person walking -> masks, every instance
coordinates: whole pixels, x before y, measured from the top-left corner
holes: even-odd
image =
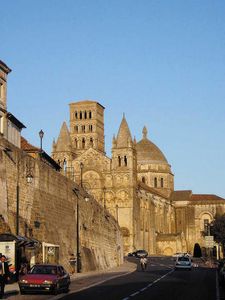
[[[140,263],[142,271],[145,271],[147,268],[147,262],[148,262],[146,257],[141,257],[140,259]]]
[[[9,274],[10,276],[9,267],[9,266],[4,255],[0,254],[0,299],[2,299],[4,295],[4,291],[6,282],[10,279]]]

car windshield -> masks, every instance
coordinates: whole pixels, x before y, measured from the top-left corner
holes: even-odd
[[[57,268],[53,266],[35,266],[31,269],[30,273],[33,274],[57,274]]]
[[[190,259],[187,257],[180,257],[179,256],[178,261],[188,261],[189,263]]]

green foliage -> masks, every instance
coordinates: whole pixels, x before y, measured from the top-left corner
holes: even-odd
[[[196,257],[201,257],[202,255],[202,253],[200,245],[199,245],[197,242],[194,246],[193,256]]]
[[[215,218],[215,219],[211,225],[211,232],[214,237],[215,241],[222,244],[224,247],[225,243],[225,214],[221,215],[217,215]]]

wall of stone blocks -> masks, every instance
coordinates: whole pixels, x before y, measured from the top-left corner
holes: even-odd
[[[60,246],[60,261],[68,270],[69,266],[68,260],[71,253],[76,254],[77,230],[77,201],[79,201],[79,224],[82,271],[97,269],[103,269],[121,264],[123,260],[123,251],[122,238],[120,233],[120,229],[115,219],[99,204],[93,198],[89,197],[89,201],[85,201],[86,192],[78,187],[75,183],[50,167],[42,160],[33,158],[12,145],[8,144],[4,139],[0,137],[0,214],[5,221],[6,225],[0,224],[0,233],[5,232],[7,227],[10,228],[11,233],[16,234],[16,187],[18,181],[19,189],[19,234],[30,236],[40,241],[58,245]],[[33,174],[33,179],[32,183],[27,183],[26,177],[29,173]],[[10,152],[3,151],[4,147],[11,148]],[[77,195],[72,191],[75,186],[78,190]],[[37,221],[40,225],[39,229],[36,227]]]

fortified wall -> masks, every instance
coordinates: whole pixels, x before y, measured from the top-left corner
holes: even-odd
[[[69,257],[72,252],[76,257],[77,247],[77,200],[79,205],[79,240],[81,256],[82,271],[98,269],[103,269],[121,264],[123,259],[123,254],[122,239],[119,226],[115,219],[94,199],[81,189],[72,181],[48,165],[41,157],[37,158],[33,158],[25,152],[9,143],[0,135],[0,213],[1,217],[0,228],[0,233],[5,233],[8,231],[15,235],[18,228],[19,235],[33,238],[39,241],[59,246],[59,262],[69,269]],[[28,183],[27,180],[30,175],[32,182]],[[40,263],[44,257],[40,257]],[[76,193],[73,192],[75,187]]]

